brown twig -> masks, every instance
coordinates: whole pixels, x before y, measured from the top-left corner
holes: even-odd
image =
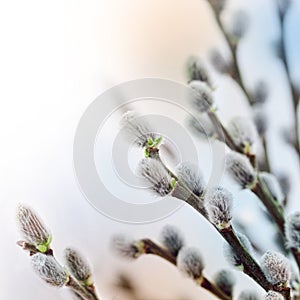
[[[153,241],[149,239],[143,239],[140,241],[144,243],[145,250],[144,254],[152,254],[161,257],[175,266],[177,266],[176,257],[170,253],[170,252]],[[201,280],[197,281],[196,281],[199,285],[200,286],[208,291],[217,297],[217,298],[225,300],[231,300],[231,297],[228,296],[221,291],[212,283],[204,276],[202,276]]]

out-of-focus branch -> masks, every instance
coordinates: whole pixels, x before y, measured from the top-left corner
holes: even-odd
[[[159,245],[153,241],[149,239],[142,239],[144,240],[140,240],[145,244],[145,250],[144,254],[152,254],[160,257],[174,265],[177,266],[177,264],[176,257],[172,255],[169,251]],[[202,276],[201,280],[197,280],[197,284],[217,297],[217,298],[225,300],[229,300],[232,298],[226,295],[221,291],[212,283],[204,276]]]
[[[231,69],[228,73],[232,79],[236,82],[243,92],[251,108],[255,103],[244,82],[241,73],[240,67],[238,61],[237,54],[238,44],[232,42],[230,36],[226,31],[221,19],[220,12],[216,7],[213,0],[208,0],[214,14],[215,19],[218,26],[230,50],[231,55],[232,59],[231,63],[232,63]],[[264,155],[264,162],[261,167],[263,171],[270,172],[270,165],[268,153],[268,148],[265,135],[261,137],[261,138]]]
[[[295,138],[293,145],[296,151],[299,158],[300,160],[300,153],[299,130],[298,110],[299,100],[299,92],[295,87],[292,80],[287,56],[287,52],[286,45],[284,37],[285,31],[285,27],[286,15],[287,9],[283,11],[282,12],[278,4],[277,11],[278,9],[278,14],[280,25],[280,37],[279,41],[280,55],[281,61],[282,61],[287,78],[291,94],[292,104],[293,104],[294,132],[294,140]]]

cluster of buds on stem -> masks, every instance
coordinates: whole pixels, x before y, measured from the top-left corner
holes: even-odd
[[[92,275],[91,268],[84,257],[76,250],[72,248],[66,248],[64,254],[66,267],[64,267],[57,261],[53,254],[53,252],[50,248],[51,234],[42,221],[31,208],[24,206],[19,206],[17,214],[17,219],[21,234],[25,240],[24,242],[18,242],[18,244],[22,246],[24,250],[29,250],[31,257],[31,263],[34,270],[40,279],[51,286],[60,288],[65,287],[70,288],[73,294],[77,299],[90,300],[99,300],[92,280]]]

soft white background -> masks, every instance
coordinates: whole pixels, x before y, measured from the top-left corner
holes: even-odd
[[[184,63],[190,54],[204,55],[211,46],[223,45],[204,0],[127,1],[123,0],[103,1],[27,1],[13,0],[0,2],[0,35],[1,39],[0,58],[0,134],[1,141],[0,172],[1,179],[0,192],[0,262],[0,299],[68,299],[67,293],[46,286],[32,273],[28,257],[15,244],[19,237],[15,224],[15,210],[19,202],[30,204],[37,210],[51,228],[54,235],[53,247],[59,259],[65,246],[73,245],[87,255],[95,270],[95,277],[102,299],[123,299],[111,286],[118,269],[127,267],[126,263],[112,255],[109,248],[109,241],[112,234],[118,232],[131,232],[137,237],[157,237],[160,228],[166,223],[176,223],[186,235],[189,243],[200,248],[207,263],[206,274],[211,275],[221,266],[226,265],[222,256],[222,242],[192,210],[185,207],[167,219],[153,224],[141,225],[125,225],[109,219],[100,214],[89,205],[80,192],[73,173],[72,153],[73,139],[77,124],[86,107],[106,88],[127,80],[143,77],[162,77],[184,82]],[[240,56],[247,81],[251,88],[257,79],[265,78],[269,82],[272,101],[267,107],[274,130],[268,135],[272,146],[271,157],[276,171],[288,170],[296,183],[299,179],[298,162],[293,152],[279,143],[278,133],[283,124],[290,124],[290,104],[281,65],[274,60],[271,45],[277,35],[277,22],[271,0],[249,1],[251,29],[242,45]],[[138,276],[138,283],[151,299],[171,300],[184,294],[191,299],[200,299],[201,291],[187,280],[183,279],[173,267],[156,258],[145,257],[131,265],[130,274]],[[248,113],[241,95],[228,79],[215,78],[217,100],[226,121],[232,115]],[[290,57],[296,81],[300,81],[299,70],[300,36],[298,23],[300,8],[295,3],[290,15],[289,30]],[[236,198],[245,205],[257,204],[256,199],[234,188]],[[291,210],[299,208],[298,191],[294,189]],[[243,5],[243,1],[230,1],[231,12]],[[257,222],[256,227],[264,240],[268,237]],[[251,287],[252,283],[241,275],[240,280]],[[204,294],[203,299],[210,299],[210,295]],[[240,212],[238,203],[235,208]],[[230,22],[230,13],[226,17]]]

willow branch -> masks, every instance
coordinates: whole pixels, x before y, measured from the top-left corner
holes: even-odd
[[[285,42],[284,38],[285,26],[285,21],[286,13],[282,13],[280,12],[280,8],[278,6],[278,12],[280,24],[280,55],[284,68],[288,82],[291,93],[291,96],[293,107],[294,129],[295,135],[294,147],[300,160],[300,152],[299,131],[299,122],[297,113],[298,109],[299,101],[299,93],[296,89],[292,81],[291,74],[288,62],[287,55],[287,51]]]
[[[158,256],[167,261],[175,266],[177,266],[176,257],[170,253],[170,252],[153,241],[149,239],[144,239],[140,240],[144,243],[145,251],[144,255],[145,254],[152,254]],[[199,286],[205,289],[217,297],[217,298],[225,300],[231,300],[232,298],[226,295],[221,291],[212,283],[204,276],[202,276],[201,280],[197,281],[196,281]]]
[[[208,1],[214,14],[215,19],[220,31],[225,39],[226,42],[230,51],[232,59],[232,64],[233,70],[227,74],[237,83],[237,84],[240,88],[244,94],[248,103],[251,107],[254,105],[254,102],[251,95],[248,91],[246,87],[242,78],[241,72],[238,61],[237,54],[237,44],[232,43],[232,42],[222,23],[220,15],[221,14],[217,11],[216,11],[213,5],[210,1]],[[261,136],[263,149],[265,156],[265,161],[262,167],[264,171],[269,172],[270,172],[270,164],[268,154],[268,148],[265,137],[264,135],[262,138]]]

